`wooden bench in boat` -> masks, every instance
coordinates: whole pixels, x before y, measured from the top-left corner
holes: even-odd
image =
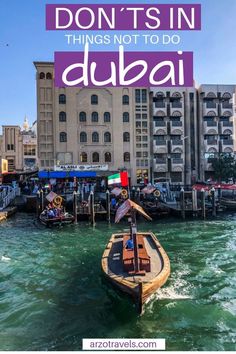
[[[145,246],[144,239],[142,235],[138,235],[137,238],[138,253],[139,267],[140,271],[143,271],[150,272],[151,270],[150,258],[148,254]],[[123,238],[123,270],[127,272],[133,272],[134,270],[134,250],[132,249],[127,249],[126,247],[127,241],[128,241],[130,237],[129,235],[125,235]]]

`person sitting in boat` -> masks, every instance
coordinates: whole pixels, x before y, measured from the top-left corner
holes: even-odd
[[[111,207],[114,209],[116,207],[117,203],[116,198],[112,198],[111,201]]]
[[[126,243],[125,248],[129,250],[133,250],[134,248],[133,240],[131,239],[132,238],[128,239]]]

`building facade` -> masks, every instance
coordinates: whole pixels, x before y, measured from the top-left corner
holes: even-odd
[[[222,154],[233,154],[235,150],[233,137],[234,133],[234,128],[233,95],[235,91],[235,85],[201,85],[198,91],[199,127],[199,134],[198,149],[199,163],[200,179],[203,180],[214,179],[214,173],[211,162],[216,157]]]
[[[150,123],[149,100],[149,91],[144,88],[137,89],[131,88],[56,88],[53,83],[54,63],[34,62],[37,70],[37,94],[38,148],[39,166],[40,170],[52,170],[58,165],[70,165],[91,166],[91,169],[99,164],[108,165],[109,173],[125,169],[131,178],[131,183],[134,184],[145,179],[150,179]]]
[[[198,132],[197,117],[197,90],[194,88],[151,88],[152,94],[152,118],[153,122],[152,133],[153,140],[151,153],[153,165],[152,172],[154,181],[162,178],[170,181],[173,183],[190,184],[196,180],[198,176],[197,149],[192,147],[197,147]]]
[[[90,170],[100,165],[107,165],[107,175],[124,169],[128,171],[132,184],[136,184],[163,179],[168,180],[172,183],[190,185],[198,180],[206,180],[215,176],[211,163],[213,157],[218,157],[220,153],[234,153],[233,138],[234,130],[232,98],[235,91],[235,85],[203,85],[199,87],[183,88],[72,88],[69,87],[59,88],[54,87],[54,63],[48,62],[35,62],[37,87],[38,159],[40,170],[54,170],[60,165],[78,165],[83,171],[87,166]]]
[[[0,137],[0,158],[8,160],[8,172],[20,172],[30,170],[35,170],[37,167],[37,142],[36,133],[34,127],[30,128],[27,119],[25,118],[22,128],[20,126],[10,125],[6,125],[2,126],[2,134]]]

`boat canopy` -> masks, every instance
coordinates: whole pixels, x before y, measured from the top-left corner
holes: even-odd
[[[149,186],[145,187],[140,191],[145,194],[149,194],[153,193],[156,189],[156,188],[152,186]]]
[[[208,184],[210,185],[202,184],[196,184],[192,186],[192,189],[194,189],[198,191],[204,190],[207,191],[211,190],[214,186],[215,189],[232,190],[236,190],[236,184],[228,184],[220,183],[216,183],[214,184]]]
[[[115,223],[118,223],[128,212],[132,208],[136,210],[146,218],[146,219],[151,220],[153,219],[147,214],[146,213],[141,206],[137,204],[129,199],[127,199],[117,210],[115,218]]]

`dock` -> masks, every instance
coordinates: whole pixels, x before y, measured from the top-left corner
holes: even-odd
[[[0,222],[1,222],[7,219],[11,216],[15,214],[17,210],[17,207],[13,206],[15,207],[8,207],[3,210],[5,211],[1,211],[0,214]]]

